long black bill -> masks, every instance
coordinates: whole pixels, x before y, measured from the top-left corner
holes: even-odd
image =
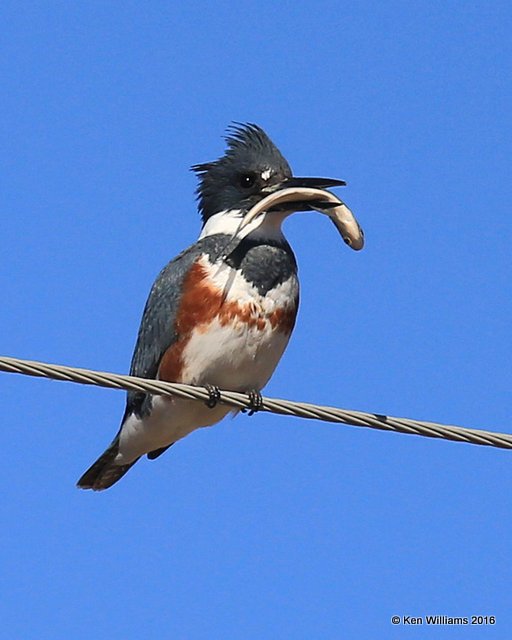
[[[278,185],[272,187],[272,191],[290,188],[305,188],[324,189],[332,187],[346,186],[346,182],[338,179],[318,177],[292,177],[285,180]],[[298,200],[293,203],[294,207],[297,211],[308,211],[327,208],[323,202],[316,203]],[[290,207],[277,205],[270,210],[275,211],[280,211],[285,210]],[[318,203],[318,207],[314,206]]]
[[[282,182],[279,188],[300,187],[305,187],[321,189],[325,189],[331,187],[346,186],[346,182],[342,180],[329,178],[315,177],[292,177]]]

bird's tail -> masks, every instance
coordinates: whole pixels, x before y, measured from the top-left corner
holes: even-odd
[[[96,491],[100,491],[109,488],[114,484],[137,462],[138,458],[132,462],[123,465],[119,465],[114,462],[119,450],[119,437],[117,437],[108,448],[91,466],[81,477],[77,483],[77,487],[84,489],[91,489]]]

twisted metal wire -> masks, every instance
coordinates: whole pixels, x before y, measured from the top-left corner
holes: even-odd
[[[357,411],[293,401],[264,397],[261,411],[279,414],[361,427],[368,427],[383,430],[501,448],[512,449],[512,435],[468,428]],[[154,394],[203,401],[209,400],[209,393],[205,388],[178,383],[173,383],[124,375],[8,357],[0,357],[0,371],[110,388],[139,391]],[[229,391],[221,391],[221,402],[238,409],[251,408],[250,400],[246,394]]]

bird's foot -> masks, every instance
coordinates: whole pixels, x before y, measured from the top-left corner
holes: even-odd
[[[220,388],[214,385],[208,384],[204,386],[209,395],[208,399],[204,401],[207,407],[213,409],[217,404],[221,398],[221,394],[219,389]]]
[[[263,408],[263,399],[260,392],[254,389],[247,393],[249,402],[249,407],[242,409],[243,414],[247,412],[250,417]]]

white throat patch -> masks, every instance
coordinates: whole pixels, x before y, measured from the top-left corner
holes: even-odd
[[[240,231],[240,227],[243,217],[241,210],[230,210],[228,211],[222,211],[210,217],[206,222],[200,234],[199,239],[216,234],[224,234],[233,236],[240,240],[251,234],[253,237],[273,239],[280,239],[284,238],[281,227],[283,220],[292,212],[280,212],[264,213],[251,222]]]

